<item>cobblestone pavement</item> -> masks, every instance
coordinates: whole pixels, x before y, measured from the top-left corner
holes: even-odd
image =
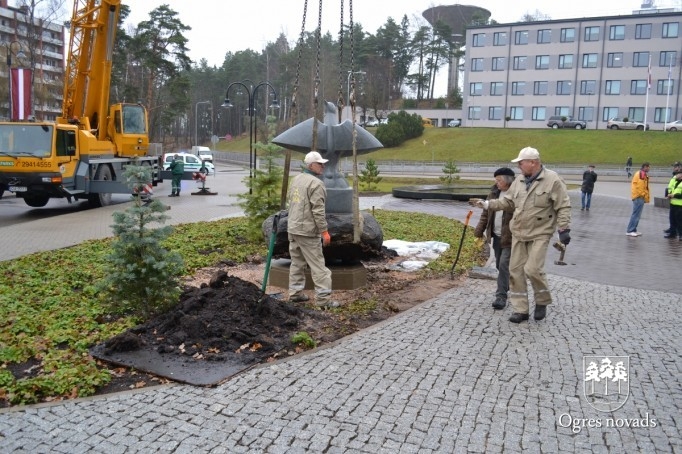
[[[555,300],[545,320],[514,325],[507,321],[511,309],[492,311],[493,281],[463,277],[457,286],[430,301],[325,348],[286,360],[254,368],[215,388],[170,385],[100,397],[0,411],[0,452],[52,453],[101,452],[265,452],[269,453],[338,452],[378,453],[459,452],[682,452],[682,362],[679,340],[682,336],[679,309],[679,244],[660,238],[668,211],[647,206],[640,226],[645,236],[631,239],[623,234],[629,211],[629,200],[595,196],[591,213],[574,212],[573,239],[566,257],[573,265],[561,267],[548,265],[550,286]],[[629,357],[628,382],[618,382],[627,398],[621,408],[611,412],[598,412],[585,396],[584,355]],[[364,199],[364,207],[433,212],[464,220],[467,204],[379,199]]]

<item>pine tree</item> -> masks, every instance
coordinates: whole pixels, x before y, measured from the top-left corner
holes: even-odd
[[[382,179],[382,177],[379,177],[380,172],[374,160],[370,158],[367,161],[365,167],[361,172],[358,178],[362,185],[365,190],[371,191],[374,185],[378,184]]]
[[[441,181],[447,185],[451,185],[454,180],[459,180],[459,176],[458,174],[460,171],[453,160],[448,160],[443,168],[444,176],[439,177],[440,181]]]
[[[166,310],[176,304],[180,291],[178,279],[184,271],[184,265],[180,254],[168,250],[162,246],[162,242],[170,235],[172,228],[168,226],[150,229],[149,225],[162,224],[169,218],[165,213],[168,208],[158,200],[143,202],[142,197],[134,196],[134,203],[123,212],[113,213],[114,222],[112,226],[115,238],[112,244],[112,251],[107,257],[109,271],[100,287],[104,292],[104,300],[115,313],[127,313],[146,318]],[[128,166],[123,175],[126,183],[134,194],[141,194],[144,182],[151,181],[151,169],[147,166]]]

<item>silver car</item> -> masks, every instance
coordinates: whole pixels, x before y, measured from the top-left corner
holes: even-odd
[[[645,127],[645,123],[634,121],[626,121],[625,122],[626,118],[613,118],[607,121],[607,129],[620,130],[618,129],[629,130],[649,130],[650,128],[648,124]]]
[[[674,131],[672,132],[678,131],[682,131],[682,120],[678,120],[667,124],[666,129],[666,131]]]

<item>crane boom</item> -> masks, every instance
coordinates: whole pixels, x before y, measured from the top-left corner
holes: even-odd
[[[98,140],[106,140],[107,128],[103,127],[108,113],[108,109],[114,41],[120,12],[120,0],[75,0],[71,23],[71,32],[67,64],[65,74],[62,117],[57,119],[58,123],[74,123],[76,119],[81,127],[88,130],[96,130]]]

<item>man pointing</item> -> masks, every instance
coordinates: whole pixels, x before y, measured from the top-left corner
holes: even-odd
[[[545,318],[547,305],[551,304],[552,300],[544,269],[547,249],[554,231],[558,229],[560,241],[566,246],[570,241],[570,224],[571,210],[570,199],[565,185],[557,173],[544,167],[541,162],[539,153],[535,148],[527,147],[521,150],[517,158],[510,162],[517,163],[521,173],[515,179],[504,197],[494,200],[470,199],[469,204],[493,211],[513,211],[513,217],[510,223],[510,228],[512,235],[512,245],[510,261],[510,301],[514,312],[509,320],[515,324],[529,319],[528,278],[533,289],[535,302],[534,319],[541,320]]]

